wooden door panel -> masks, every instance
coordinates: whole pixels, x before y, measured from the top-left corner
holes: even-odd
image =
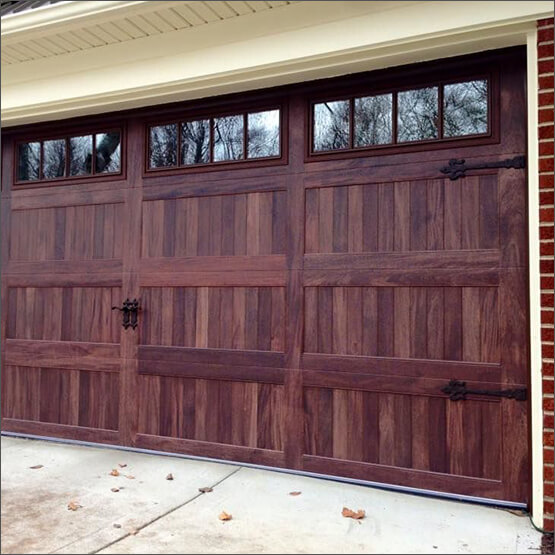
[[[141,289],[142,308],[140,345],[153,345],[182,346],[196,348],[271,351],[284,351],[285,289],[278,287],[151,287]]]
[[[498,292],[496,287],[306,287],[305,292],[305,335],[304,352],[310,353],[428,359],[496,363],[500,363]]]
[[[89,260],[122,258],[122,244],[121,237],[123,222],[123,204],[109,204],[52,207],[21,210],[13,210],[12,215],[12,229],[10,247],[10,260],[32,261],[53,260]]]
[[[139,418],[138,433],[143,435],[166,436],[175,438],[277,451],[283,451],[283,385],[268,384],[251,382],[227,381],[215,379],[192,379],[157,376],[142,376],[140,380],[141,410]]]
[[[121,323],[117,313],[113,312],[111,307],[120,305],[122,298],[121,288],[117,287],[10,287],[8,297],[8,307],[9,315],[6,335],[7,339],[17,339],[109,343],[120,343]]]
[[[272,192],[254,192],[246,194],[221,195],[149,201],[143,203],[143,220],[142,257],[192,257],[197,256],[258,255],[281,254],[285,253],[285,192],[280,191]]]
[[[455,183],[447,179],[424,180],[345,186],[333,186],[306,189],[305,230],[305,250],[306,254],[319,253],[346,253],[468,250],[499,248],[499,200],[497,179],[493,174],[465,178]]]
[[[2,385],[3,389],[2,404],[3,417],[9,420],[34,421],[38,423],[44,423],[110,430],[118,430],[119,380],[118,374],[95,371],[85,371],[69,369],[43,368],[28,366],[15,366],[9,365],[4,367],[2,375]]]
[[[469,400],[465,403],[453,403],[441,397],[426,397],[365,391],[318,388],[304,388],[305,422],[305,451],[307,455],[341,459],[455,475],[501,480],[501,402]],[[481,446],[485,444],[489,446],[486,451]]]

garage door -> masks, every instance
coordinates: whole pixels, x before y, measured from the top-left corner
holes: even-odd
[[[527,503],[529,498],[528,440],[527,241],[525,154],[525,71],[522,50],[512,50],[244,95],[73,122],[63,126],[38,126],[6,134],[4,141],[4,234],[2,428],[6,431],[96,441],[267,465],[460,495]]]

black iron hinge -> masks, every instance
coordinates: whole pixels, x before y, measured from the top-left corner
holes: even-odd
[[[517,156],[512,158],[498,161],[469,164],[468,165],[464,159],[450,159],[448,166],[445,166],[440,169],[441,173],[447,175],[451,180],[455,180],[466,175],[466,171],[471,170],[493,168],[507,168],[522,169],[526,167],[526,156]]]
[[[466,395],[481,395],[507,398],[525,402],[527,398],[527,392],[526,388],[521,388],[497,390],[468,389],[466,386],[466,382],[457,380],[451,380],[448,385],[442,388],[441,391],[449,396],[449,399],[453,401],[466,400]]]

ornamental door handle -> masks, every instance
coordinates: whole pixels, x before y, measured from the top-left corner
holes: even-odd
[[[121,311],[122,315],[122,325],[124,329],[128,329],[130,326],[132,329],[136,329],[138,325],[138,321],[139,301],[136,299],[131,300],[128,298],[123,302],[122,307],[112,307],[112,310],[117,310]]]
[[[508,389],[500,390],[474,389],[467,389],[466,382],[457,380],[451,380],[447,385],[440,390],[447,395],[449,395],[449,399],[453,401],[466,400],[466,395],[481,395],[507,398],[525,402],[527,398],[527,389],[525,388]]]

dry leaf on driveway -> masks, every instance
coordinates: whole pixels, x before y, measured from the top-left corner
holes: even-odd
[[[213,488],[209,487],[202,487],[198,489],[199,492],[204,493],[209,493],[213,491]]]
[[[37,464],[39,465],[35,465],[28,468],[32,469],[38,469],[43,468],[43,465],[41,464]]]
[[[296,496],[301,495],[302,492],[298,491],[293,491],[288,494],[291,496]]]
[[[120,468],[124,468],[128,466],[127,465],[126,463],[118,463],[118,465]]]
[[[351,518],[357,520],[359,520],[365,518],[365,511],[360,509],[356,512],[344,507],[342,511],[342,516],[346,518]]]
[[[128,479],[134,479],[136,478],[132,475],[126,475],[124,476]]]
[[[232,515],[224,511],[222,511],[218,518],[222,521],[228,521],[232,519]]]
[[[111,476],[116,476],[116,477],[120,475],[119,471],[116,469],[112,469],[112,471],[110,473]]]
[[[111,491],[114,492],[119,492],[120,490],[119,488],[115,487],[111,488]]]
[[[174,479],[172,474],[170,473],[166,476],[166,480],[172,480]]]
[[[74,501],[70,501],[72,502],[69,502],[67,508],[72,511],[76,511],[81,508],[82,508],[82,505]]]

